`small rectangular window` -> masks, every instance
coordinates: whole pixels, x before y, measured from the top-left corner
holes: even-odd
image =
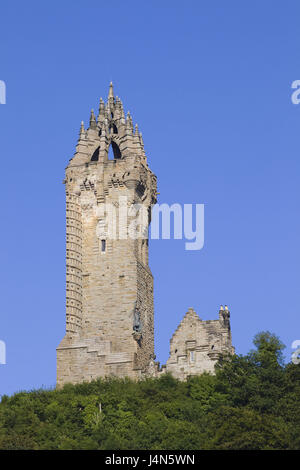
[[[106,250],[106,240],[101,240],[101,252],[105,252]]]
[[[194,357],[194,351],[190,351],[190,361],[193,362],[194,362],[195,358]]]

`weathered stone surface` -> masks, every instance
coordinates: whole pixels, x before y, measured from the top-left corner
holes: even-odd
[[[170,356],[166,365],[160,369],[154,355],[154,330],[153,279],[148,263],[148,227],[151,215],[151,206],[156,203],[156,177],[148,167],[141,134],[136,125],[135,132],[130,114],[125,118],[122,102],[114,96],[111,84],[107,104],[100,100],[99,113],[97,120],[92,110],[89,127],[86,131],[82,122],[75,154],[67,166],[64,183],[66,188],[66,334],[57,349],[57,385],[61,386],[67,382],[76,383],[106,376],[130,377],[138,379],[144,376],[157,376],[167,371],[182,380],[191,375],[214,370],[214,364],[221,353],[232,351],[228,308],[219,312],[219,320],[201,321],[197,314],[190,308],[170,341]],[[146,229],[143,237],[129,238],[130,219],[124,221],[121,216],[133,204],[142,204],[146,209]],[[108,233],[105,221],[107,203],[115,209],[116,234]],[[110,145],[114,153],[114,159],[108,159]]]
[[[230,325],[230,313],[227,307],[221,307],[218,320],[214,320],[202,321],[192,308],[189,309],[170,340],[170,356],[163,371],[171,372],[177,379],[184,380],[190,376],[197,375],[206,372],[214,373],[214,367],[220,355],[234,353],[234,348],[232,347]]]
[[[101,376],[117,375],[138,378],[145,372],[154,353],[153,308],[153,279],[148,263],[148,245],[147,234],[142,238],[120,238],[118,231],[120,219],[120,196],[125,201],[126,207],[139,203],[148,208],[156,201],[156,177],[148,167],[141,137],[137,129],[134,133],[130,114],[125,121],[122,101],[114,98],[111,86],[107,105],[101,102],[97,122],[92,111],[89,130],[85,131],[82,124],[75,155],[70,161],[66,171],[65,183],[66,189],[66,334],[57,350],[57,383],[59,387],[67,382],[79,382]],[[115,208],[117,233],[115,237],[105,232],[105,213],[102,209],[109,203]],[[134,325],[136,308],[138,309],[140,326],[138,332]],[[113,145],[114,160],[108,160],[109,145]],[[129,220],[121,228],[127,232],[130,224]]]

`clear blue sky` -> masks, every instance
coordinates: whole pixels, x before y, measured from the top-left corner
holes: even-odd
[[[300,4],[296,1],[252,0],[148,1],[28,1],[2,2],[0,14],[0,78],[7,84],[7,104],[0,107],[1,205],[1,304],[0,337],[7,345],[7,365],[0,365],[0,394],[26,389],[54,386],[56,375],[56,348],[65,332],[65,234],[64,169],[74,152],[81,120],[87,124],[91,107],[97,109],[100,96],[106,97],[110,80],[142,131],[149,164],[158,177],[159,203],[205,203],[205,247],[200,251],[184,251],[184,241],[153,240],[150,245],[150,262],[155,282],[156,357],[164,364],[168,356],[169,339],[188,308],[192,305],[202,319],[217,319],[219,304],[228,304],[231,311],[233,342],[238,353],[246,353],[252,346],[253,335],[262,330],[269,330],[278,335],[287,346],[286,355],[289,360],[292,340],[300,339],[299,240],[300,107],[291,103],[291,83],[300,77]]]

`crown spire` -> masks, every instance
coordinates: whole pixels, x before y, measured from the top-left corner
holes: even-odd
[[[113,88],[113,84],[114,83],[110,82],[109,93],[108,95],[108,99],[112,98],[113,99],[114,97]]]
[[[96,120],[93,108],[91,111],[90,120],[90,128],[92,129],[96,129]]]
[[[80,132],[79,131],[80,138],[82,138],[85,131],[84,127],[84,123],[85,122],[81,121]]]
[[[98,121],[100,117],[104,117],[105,108],[105,104],[102,98],[100,98],[99,106]]]

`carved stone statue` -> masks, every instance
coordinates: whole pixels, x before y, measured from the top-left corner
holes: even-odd
[[[141,332],[142,326],[141,320],[140,316],[141,317],[139,309],[137,307],[137,302],[135,302],[135,308],[133,318],[133,330],[136,332]]]

